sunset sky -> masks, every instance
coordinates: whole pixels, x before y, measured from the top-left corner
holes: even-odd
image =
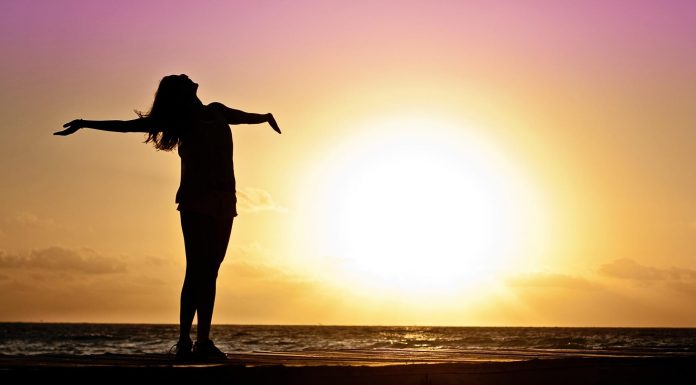
[[[278,135],[267,125],[232,127],[239,216],[235,219],[230,246],[219,277],[214,323],[502,326],[696,326],[696,3],[689,1],[174,1],[8,1],[0,2],[0,102],[0,321],[176,323],[185,261],[179,219],[174,202],[180,171],[178,154],[154,151],[141,134],[121,134],[84,130],[66,138],[51,135],[70,119],[132,119],[150,107],[159,80],[165,75],[185,73],[200,85],[198,95],[204,103],[216,101],[244,111],[274,114],[284,134]]]

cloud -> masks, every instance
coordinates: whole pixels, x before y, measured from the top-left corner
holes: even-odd
[[[635,285],[639,287],[651,287],[651,290],[666,289],[673,292],[677,292],[690,297],[696,296],[696,270],[692,269],[679,267],[661,268],[643,265],[636,262],[630,259],[619,259],[610,263],[602,265],[599,269],[599,273],[609,278],[618,279]]]
[[[333,305],[340,301],[341,297],[328,288],[310,278],[293,273],[282,268],[262,263],[252,263],[244,261],[236,261],[223,266],[218,281],[218,300],[216,300],[216,316],[222,323],[259,323],[276,322],[302,324],[321,322],[333,312]]]
[[[671,281],[692,282],[696,283],[696,270],[690,269],[673,267],[668,269],[664,269],[642,265],[630,259],[623,258],[613,261],[600,267],[599,272],[608,277],[644,282],[657,281]]]
[[[181,285],[185,269],[184,265],[162,257],[134,256],[113,256],[90,249],[72,249],[60,247],[51,247],[24,253],[0,251],[0,291],[5,294],[0,297],[0,321],[25,320],[43,320],[85,322],[175,322],[177,318]],[[218,298],[216,306],[216,323],[256,323],[272,321],[295,323],[308,323],[331,312],[329,304],[336,300],[314,281],[284,268],[265,262],[262,257],[265,250],[260,244],[238,246],[242,258],[231,258],[222,265],[218,282]]]
[[[597,269],[579,273],[575,270],[570,274],[564,272],[520,274],[507,278],[506,284],[511,294],[510,298],[505,298],[490,311],[498,316],[504,316],[508,323],[524,325],[614,326],[693,326],[696,319],[696,311],[691,304],[696,293],[696,271],[686,268],[662,268],[640,264],[630,259],[620,259],[600,265]]]
[[[29,212],[19,212],[12,216],[4,218],[3,223],[9,227],[15,227],[17,226],[35,229],[41,229],[54,231],[57,230],[66,230],[65,226],[58,224],[55,220],[48,218],[41,218],[34,214]]]
[[[0,320],[43,320],[83,322],[131,322],[141,320],[165,321],[161,315],[175,314],[184,266],[174,263],[167,263],[161,258],[142,256],[113,255],[86,248],[68,248],[55,246],[23,253],[0,251],[0,274],[6,275],[8,279],[0,279],[0,289],[5,295],[0,297],[0,308],[5,309]]]
[[[584,290],[597,288],[596,284],[587,280],[587,279],[580,277],[563,274],[553,273],[529,273],[512,277],[507,280],[507,284],[514,287],[535,288],[557,288],[577,290]]]
[[[263,264],[243,262],[241,261],[236,261],[229,264],[225,265],[225,269],[229,271],[234,278],[246,278],[267,280],[279,277],[278,271]]]
[[[264,248],[257,242],[253,242],[246,244],[235,244],[230,246],[227,256],[229,257],[224,261],[228,262],[233,259],[234,260],[239,260],[239,259],[252,261],[261,259],[265,258],[269,251]]]
[[[90,226],[83,223],[79,224],[80,230],[78,231],[73,225],[48,217],[37,215],[29,211],[19,211],[12,214],[0,218],[0,238],[2,241],[2,247],[6,250],[24,250],[60,244],[80,244],[84,238],[85,231],[90,231]]]
[[[268,192],[264,190],[255,188],[248,187],[246,188],[238,189],[236,193],[238,200],[238,210],[245,212],[255,212],[268,211],[285,212],[287,209],[278,204]]]
[[[287,286],[302,286],[310,281],[285,268],[281,265],[275,264],[269,260],[270,255],[270,251],[258,243],[254,243],[233,245],[228,256],[223,263],[221,267],[221,275],[229,278],[236,283],[245,284],[259,284],[265,287],[269,282],[274,284],[281,283]]]
[[[125,272],[126,268],[124,263],[113,258],[106,257],[93,250],[85,248],[77,249],[71,249],[59,247],[49,247],[49,248],[33,250],[26,255],[14,254],[4,251],[0,251],[0,269],[46,270],[55,271],[64,271],[93,274],[98,274],[121,273]]]

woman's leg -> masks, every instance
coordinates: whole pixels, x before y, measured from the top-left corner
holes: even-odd
[[[230,238],[232,225],[233,221],[233,217],[223,218],[216,217],[214,225],[210,229],[210,246],[211,257],[206,264],[204,271],[199,293],[197,310],[198,314],[197,341],[204,341],[209,339],[210,330],[216,294],[216,282],[220,265],[224,259]]]
[[[189,340],[193,321],[197,310],[198,284],[197,280],[198,274],[194,256],[202,253],[200,249],[206,240],[201,239],[201,234],[199,230],[201,223],[199,218],[193,213],[182,211],[180,213],[182,230],[184,238],[186,261],[186,271],[181,293],[180,308],[180,340]]]
[[[182,290],[180,319],[182,336],[189,334],[194,314],[198,312],[197,340],[202,341],[209,339],[210,328],[215,300],[216,288],[216,281],[220,264],[224,259],[230,236],[233,218],[220,218],[192,212],[182,211],[181,216],[186,252],[187,263],[186,274]]]
[[[180,340],[189,340],[193,321],[196,311],[196,301],[197,295],[196,290],[196,286],[194,282],[193,274],[187,264],[186,273],[181,291],[180,310]]]

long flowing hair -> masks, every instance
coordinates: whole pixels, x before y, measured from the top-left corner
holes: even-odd
[[[196,94],[196,85],[185,75],[168,75],[161,80],[155,95],[154,100],[149,112],[135,111],[142,118],[150,118],[154,129],[148,133],[145,143],[152,143],[157,150],[170,151],[177,147],[185,130],[190,128],[201,103]]]

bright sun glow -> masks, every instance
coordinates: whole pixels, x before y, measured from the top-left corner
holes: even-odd
[[[376,124],[356,135],[355,139],[335,149],[331,160],[327,160],[325,175],[318,179],[327,183],[319,188],[318,211],[320,216],[318,233],[323,252],[341,262],[341,268],[353,283],[360,281],[370,286],[420,290],[464,287],[480,281],[505,268],[512,254],[520,251],[527,207],[520,197],[520,190],[505,164],[486,143],[453,127],[430,120],[406,119],[392,120]]]

